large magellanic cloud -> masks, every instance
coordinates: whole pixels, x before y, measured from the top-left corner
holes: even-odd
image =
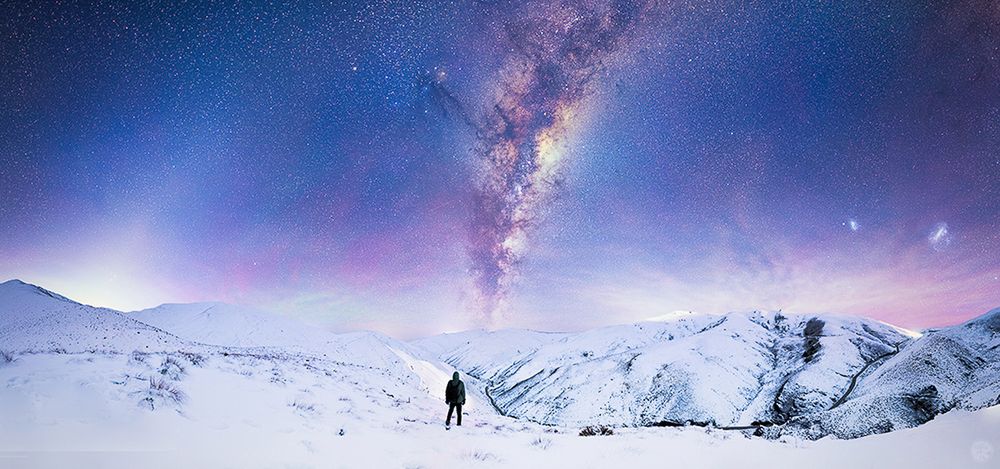
[[[504,27],[509,51],[484,102],[484,113],[477,125],[478,143],[475,151],[480,163],[469,236],[469,251],[478,304],[486,320],[492,320],[501,311],[519,262],[525,253],[531,231],[542,209],[550,202],[562,180],[562,169],[568,157],[566,150],[567,135],[579,123],[582,106],[597,84],[596,79],[617,56],[628,49],[628,44],[652,8],[652,3],[644,0],[531,1]]]

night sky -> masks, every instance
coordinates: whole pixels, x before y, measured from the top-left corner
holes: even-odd
[[[129,310],[170,302],[216,300],[260,306],[339,330],[366,328],[407,336],[476,327],[528,327],[561,331],[640,320],[683,309],[710,313],[756,309],[857,314],[915,329],[957,323],[1000,305],[1000,4],[986,0],[922,1],[464,1],[389,0],[376,2],[4,2],[0,8],[0,277],[30,281],[90,304]]]

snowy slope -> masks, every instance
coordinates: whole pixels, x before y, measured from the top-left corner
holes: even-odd
[[[503,364],[494,353],[478,353],[474,344],[437,355],[442,359],[483,379],[496,406],[505,414],[545,424],[567,425],[606,424],[638,426],[665,423],[697,422],[718,425],[748,425],[755,422],[781,422],[795,416],[827,409],[848,389],[850,378],[870,361],[912,341],[913,334],[875,321],[835,316],[785,316],[778,313],[751,313],[723,315],[685,315],[662,321],[602,328],[575,334],[560,335],[539,344],[529,332],[507,331],[504,343],[529,343],[528,351],[513,355]],[[420,340],[415,344],[433,351],[437,337]],[[805,335],[811,319],[816,330],[813,339]],[[814,348],[807,361],[804,356],[810,347]]]
[[[375,376],[406,386],[410,393],[415,392],[434,401],[441,395],[454,369],[426,355],[421,349],[376,332],[360,331],[337,334],[265,311],[222,303],[193,303],[189,304],[167,304],[145,310],[129,313],[128,316],[176,333],[181,337],[202,343],[241,347],[259,347],[302,354],[356,367],[368,376],[358,378],[358,382]],[[471,408],[482,407],[484,412],[493,413],[475,379],[466,378],[469,390],[467,404]]]
[[[288,429],[331,428],[349,420],[362,432],[403,426],[414,430],[440,424],[444,384],[455,367],[466,373],[468,400],[465,410],[489,428],[537,428],[536,422],[574,433],[584,424],[632,427],[694,423],[712,428],[752,427],[738,432],[777,438],[859,437],[919,425],[951,409],[973,410],[1000,404],[1000,308],[965,324],[920,335],[872,320],[828,315],[804,316],[754,312],[722,315],[678,314],[659,320],[572,333],[545,333],[525,330],[473,331],[438,336],[405,343],[371,331],[334,334],[265,312],[218,303],[164,306],[130,314],[83,305],[44,289],[17,281],[0,284],[0,401],[0,422],[18,421],[34,432],[58,418],[50,412],[70,406],[83,393],[96,393],[104,403],[99,411],[80,417],[84,423],[118,413],[126,427],[147,417],[117,409],[120,405],[155,413],[167,412],[224,426],[227,418],[242,419],[239,409],[269,401],[274,417],[260,416],[251,426],[269,425],[273,417]],[[221,415],[211,409],[231,391],[235,393]]]
[[[324,376],[341,376],[340,380],[355,387],[343,397],[369,401],[371,394],[414,397],[437,403],[445,385],[438,382],[440,376],[451,376],[452,368],[432,359],[426,360],[410,345],[377,333],[365,331],[335,334],[306,326],[265,312],[218,303],[166,305],[141,312],[125,314],[111,310],[83,305],[37,286],[13,280],[0,285],[0,351],[16,363],[25,361],[29,355],[50,353],[60,355],[93,352],[126,357],[129,367],[146,367],[146,371],[127,372],[119,381],[151,385],[150,378],[158,374],[176,378],[175,362],[190,369],[202,366],[203,362],[219,364],[218,360],[247,362],[252,365],[270,364],[265,372],[273,383],[285,384],[284,368],[304,369],[309,373]],[[243,368],[225,365],[225,371],[241,374],[252,373]],[[472,407],[483,400],[476,392],[473,380]],[[176,336],[162,329],[180,332]],[[488,413],[493,408],[484,405]]]
[[[113,310],[84,305],[39,287],[16,280],[11,280],[0,284],[0,349],[13,352],[32,351],[64,351],[71,352],[94,351],[116,351],[126,353],[136,350],[149,351],[176,350],[184,346],[184,341],[167,332],[140,322]]]
[[[237,347],[269,347],[287,351],[314,355],[331,360],[384,370],[393,371],[406,369],[406,361],[396,352],[403,352],[412,356],[421,355],[409,345],[379,333],[368,331],[361,331],[337,334],[277,314],[251,308],[221,303],[192,303],[188,304],[166,304],[150,309],[128,313],[127,316],[161,329],[170,331],[185,339],[206,344]]]
[[[828,435],[850,438],[916,426],[954,408],[973,410],[1000,404],[1000,308],[965,324],[920,334],[863,318],[822,315],[803,316],[774,313],[732,313],[721,316],[684,314],[653,321],[539,338],[539,333],[518,330],[430,337],[413,342],[441,359],[480,378],[493,403],[503,414],[549,425],[608,424],[630,426],[696,424],[717,427],[763,427],[760,431],[774,438],[784,434],[816,439]]]
[[[126,313],[129,317],[158,328],[169,331],[187,339],[207,344],[241,347],[263,346],[294,347],[304,344],[321,344],[330,340],[330,334],[291,319],[245,307],[213,302],[209,303],[167,304],[144,310]]]
[[[390,387],[380,379],[343,373],[339,367],[288,359],[241,356],[212,356],[198,367],[185,361],[186,374],[171,383],[185,393],[181,404],[155,397],[155,409],[141,404],[149,393],[144,377],[159,376],[160,355],[143,356],[142,362],[123,355],[77,354],[36,354],[18,357],[13,364],[0,365],[0,467],[129,469],[133,468],[224,467],[255,468],[293,467],[342,468],[372,467],[447,468],[563,467],[582,468],[632,467],[687,467],[710,468],[759,467],[848,468],[993,468],[1000,459],[1000,406],[972,413],[956,410],[918,427],[852,440],[825,439],[818,441],[749,439],[740,433],[698,428],[618,428],[611,437],[580,437],[577,428],[543,427],[469,410],[463,428],[441,429],[442,403]]]
[[[413,345],[442,361],[446,362],[473,376],[490,376],[503,368],[508,367],[512,358],[531,352],[546,344],[560,340],[568,335],[564,333],[541,332],[522,329],[507,329],[496,331],[478,330],[444,334],[412,341]]]
[[[224,305],[171,305],[154,309],[145,320],[181,331],[183,339],[115,311],[85,306],[36,286],[14,281],[0,285],[0,467],[286,467],[292,459],[297,467],[374,467],[363,463],[362,454],[372,452],[388,433],[407,439],[431,429],[441,433],[446,408],[441,395],[453,368],[420,356],[412,346],[373,332],[338,334],[304,330],[301,326],[260,312]],[[474,379],[466,379],[469,389],[464,412],[480,419],[467,423],[499,428],[511,421],[497,417]]]
[[[793,421],[784,432],[814,437],[833,434],[845,439],[919,425],[954,408],[972,410],[1000,404],[1000,309],[995,309],[980,317],[957,326],[940,329],[926,334],[861,378],[855,392],[840,406],[835,409]]]

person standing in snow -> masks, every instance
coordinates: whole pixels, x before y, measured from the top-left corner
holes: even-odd
[[[465,389],[464,384],[459,377],[459,372],[455,371],[452,378],[447,384],[445,392],[445,400],[449,407],[446,420],[446,426],[450,426],[450,423],[453,411],[457,410],[457,425],[461,427],[462,419],[462,407],[465,403]]]

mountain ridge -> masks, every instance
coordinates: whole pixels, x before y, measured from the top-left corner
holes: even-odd
[[[250,308],[219,303],[171,303],[132,313],[84,305],[38,286],[13,279],[0,284],[0,342],[9,353],[143,353],[239,355],[307,364],[312,356],[329,362],[329,366],[351,365],[353,373],[373,373],[380,377],[350,377],[352,383],[391,381],[363,389],[398,389],[391,394],[434,395],[453,367],[469,375],[470,399],[486,402],[500,414],[544,425],[573,426],[608,424],[616,426],[701,425],[723,428],[745,428],[775,438],[785,435],[816,439],[828,435],[850,438],[915,426],[956,408],[971,410],[1000,404],[1000,307],[958,325],[919,333],[871,319],[841,315],[751,311],[722,314],[683,314],[659,320],[607,326],[578,332],[544,332],[525,329],[473,330],[427,337],[405,342],[371,331],[335,333],[308,327],[289,318]]]
[[[954,346],[938,359],[951,363],[954,385],[933,387],[934,375],[916,370],[896,373],[892,379],[878,377],[894,367],[914,366],[912,353],[947,338],[947,343],[984,343],[996,351],[998,308],[967,322],[923,334],[874,320],[850,316],[752,312],[678,317],[674,320],[611,326],[557,336],[510,358],[499,351],[518,347],[518,338],[498,333],[465,333],[463,345],[436,357],[482,379],[493,402],[501,413],[543,424],[566,425],[610,424],[627,426],[700,424],[721,427],[755,427],[775,437],[788,433],[815,439],[830,434],[849,438],[917,425],[953,408],[975,409],[1000,403],[999,369],[989,368],[979,374],[969,372],[964,357],[973,356],[976,363],[1000,367],[1000,355],[975,356],[972,346]],[[433,344],[446,336],[413,341],[431,352],[441,349]],[[981,335],[964,334],[964,329],[985,329]],[[878,412],[879,406],[892,405],[893,412]]]

